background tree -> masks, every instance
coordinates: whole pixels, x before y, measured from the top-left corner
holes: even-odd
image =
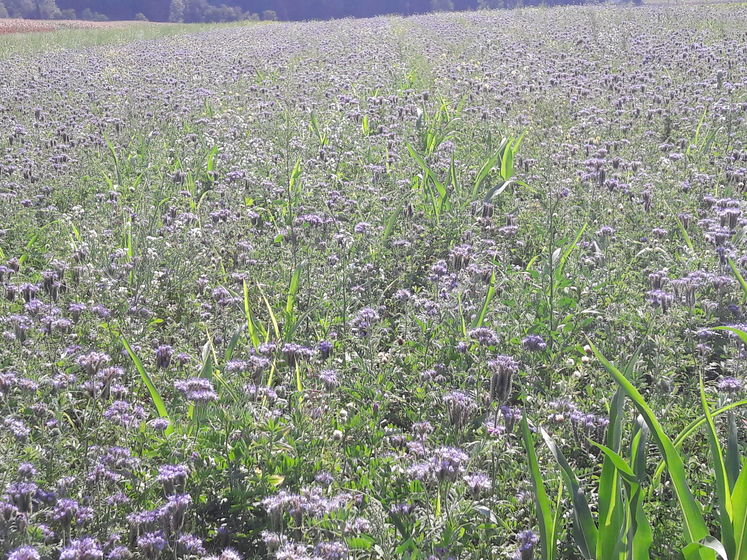
[[[31,18],[36,17],[36,3],[32,0],[5,0],[5,5],[10,17],[17,18]]]
[[[152,21],[193,22],[217,22],[247,19],[265,19],[293,20],[326,19],[348,17],[370,17],[385,14],[400,14],[407,15],[439,11],[511,8],[527,5],[547,4],[552,5],[577,4],[599,0],[303,0],[89,0],[0,0],[0,17],[46,18],[71,17],[76,16],[89,19],[133,20],[139,15]],[[641,0],[626,0],[636,5],[640,4]]]
[[[431,0],[431,11],[450,11],[454,10],[454,5],[452,0]]]
[[[169,10],[169,15],[168,20],[171,22],[184,22],[185,7],[184,0],[171,0]]]

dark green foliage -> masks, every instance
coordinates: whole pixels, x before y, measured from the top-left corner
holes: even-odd
[[[292,2],[285,0],[0,0],[0,17],[15,17],[43,19],[79,17],[83,19],[100,20],[123,20],[146,19],[152,21],[191,22],[222,22],[252,19],[273,20],[294,20],[327,19],[350,17],[369,17],[386,14],[397,14],[408,15],[433,11],[442,11],[510,8],[533,5],[559,5],[583,3],[585,0],[552,0],[545,2],[538,0],[362,0],[310,0],[306,2]],[[635,0],[636,5],[640,4],[642,0]]]

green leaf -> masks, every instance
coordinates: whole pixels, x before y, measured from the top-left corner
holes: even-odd
[[[267,477],[267,481],[271,486],[276,487],[280,486],[284,481],[285,480],[285,476],[277,474],[275,474]]]
[[[501,157],[501,150],[505,148],[506,138],[497,151],[491,156],[487,158],[478,172],[473,186],[472,197],[474,199],[476,198],[481,184],[484,180],[491,172],[498,162]]]
[[[404,202],[400,202],[398,206],[392,211],[389,217],[381,238],[382,244],[385,246],[392,234],[397,223],[398,218],[402,215],[402,212],[404,208]]]
[[[349,548],[355,550],[368,550],[372,547],[375,542],[373,538],[367,535],[359,535],[361,536],[351,537],[346,540],[346,542]]]
[[[488,203],[493,201],[497,197],[501,194],[511,185],[516,182],[513,180],[508,180],[506,181],[502,181],[493,187],[488,190],[484,198],[484,202]]]
[[[660,451],[666,463],[673,485],[674,492],[677,498],[684,521],[684,533],[688,543],[698,542],[709,535],[708,530],[699,507],[690,490],[685,477],[684,463],[670,439],[666,434],[652,410],[643,397],[627,378],[601,354],[599,350],[589,341],[590,346],[597,358],[604,366],[612,376],[615,381],[626,393],[645,420]],[[700,555],[704,560],[716,557],[714,553],[710,555],[701,550]]]
[[[712,537],[707,537],[698,543],[692,543],[683,549],[683,554],[686,560],[695,559],[699,558],[698,553],[703,549],[715,551],[718,556],[724,560],[730,560],[725,549],[721,542]]]
[[[735,551],[734,560],[747,560],[747,469],[743,463],[741,472],[736,482],[732,496]]]
[[[224,353],[224,362],[229,362],[233,356],[237,345],[243,331],[243,326],[235,331],[230,340],[228,344]]]
[[[697,433],[698,429],[707,421],[703,415],[688,424],[678,435],[674,441],[675,448],[680,448],[686,439]],[[649,488],[649,495],[656,486],[665,468],[665,463],[662,459],[657,466],[651,479],[651,484]],[[737,407],[747,405],[747,399],[728,404],[721,408],[712,412],[712,416],[716,417]]]
[[[715,425],[706,396],[702,373],[699,378],[700,401],[706,420],[707,434],[715,476],[715,486],[718,499],[719,518],[721,527],[721,538],[723,545],[729,553],[729,558],[734,556],[734,539],[732,521],[733,509],[727,471],[723,453],[718,437]]]
[[[732,332],[737,335],[738,338],[747,346],[747,332],[737,328],[728,326],[722,326],[720,327],[714,327],[713,330],[724,330]]]
[[[501,175],[504,181],[508,181],[512,177],[514,173],[514,157],[515,153],[512,148],[513,140],[510,140],[506,146],[503,152],[501,160]]]
[[[747,299],[747,283],[733,260],[729,257],[728,262],[743,291],[743,299]]]
[[[555,273],[556,281],[561,279],[563,277],[566,264],[573,250],[577,248],[578,244],[587,228],[588,224],[584,224],[582,228],[578,232],[572,243],[569,244],[564,250],[559,260]]]
[[[271,322],[276,339],[281,339],[279,325],[276,317],[269,302],[260,285],[257,285],[271,320]],[[269,340],[269,327],[266,331],[266,341]]]
[[[653,532],[649,521],[643,508],[645,494],[639,485],[628,485],[629,498],[628,503],[629,514],[631,518],[629,533],[630,560],[650,560],[650,548],[653,542]],[[631,440],[631,464],[637,481],[642,482],[646,477],[646,458],[650,431],[642,416],[638,415],[637,419],[638,429]]]
[[[540,432],[545,442],[561,469],[562,476],[574,508],[574,522],[577,528],[577,534],[576,543],[585,559],[593,559],[597,538],[597,528],[592,516],[586,497],[574,473],[562,452],[544,429],[540,428]]]
[[[598,526],[598,536],[596,546],[596,558],[619,558],[624,551],[620,537],[624,527],[625,515],[623,504],[622,488],[618,471],[610,457],[605,456],[603,463],[599,481]],[[610,404],[609,421],[606,438],[607,448],[616,452],[620,447],[625,393],[618,388]]]
[[[741,456],[739,446],[738,435],[735,415],[730,412],[727,414],[728,428],[728,436],[726,454],[726,466],[730,492],[733,491],[734,486],[740,473],[741,465]]]
[[[612,463],[622,477],[628,482],[632,484],[638,484],[639,482],[638,477],[628,463],[616,452],[602,444],[589,440],[590,443],[600,449],[604,454]]]
[[[713,331],[728,331],[732,332],[745,344],[747,344],[747,333],[742,330],[735,327],[713,327]]]
[[[475,319],[473,324],[473,328],[477,328],[482,326],[489,309],[490,305],[495,294],[495,290],[496,278],[495,271],[493,271],[491,277],[489,286],[479,315]]]
[[[243,282],[243,290],[244,310],[250,339],[255,349],[259,348],[260,340],[254,321],[250,306],[248,285],[246,279]]]
[[[146,386],[150,395],[152,401],[159,415],[159,417],[169,419],[169,415],[163,400],[150,377],[143,366],[142,362],[132,349],[129,343],[124,336],[120,334],[120,339],[124,347],[140,375],[142,380]],[[170,422],[165,432],[166,436],[173,431],[173,427]]]
[[[526,449],[528,465],[534,492],[536,512],[540,533],[540,538],[543,560],[553,560],[555,552],[556,525],[550,502],[545,489],[543,480],[537,460],[534,444],[534,440],[530,432],[525,415],[520,422],[523,441]]]
[[[298,265],[294,271],[289,284],[286,303],[285,310],[286,316],[290,316],[292,315],[296,297],[299,289],[300,277],[302,266]]]

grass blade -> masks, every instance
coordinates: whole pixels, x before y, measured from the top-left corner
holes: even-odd
[[[741,465],[741,457],[739,447],[736,419],[733,413],[727,414],[728,428],[728,437],[726,453],[726,468],[730,491],[732,492],[740,473]]]
[[[738,338],[747,346],[747,332],[737,328],[728,326],[722,326],[720,327],[715,327],[711,330],[724,330],[732,332],[737,335]]]
[[[476,198],[480,186],[485,179],[493,170],[501,156],[501,149],[506,145],[501,143],[501,147],[491,156],[484,162],[477,175],[473,186],[472,197],[474,199]],[[506,142],[505,138],[503,142]]]
[[[296,298],[300,284],[300,277],[302,269],[302,265],[297,265],[290,280],[289,284],[284,312],[285,318],[285,323],[283,329],[283,334],[287,337],[294,327],[295,322],[294,309]]]
[[[747,282],[740,272],[733,259],[729,258],[728,262],[740,285],[742,287],[744,299],[747,299]]]
[[[522,417],[521,424],[522,435],[527,454],[528,465],[534,492],[537,519],[540,531],[540,537],[543,560],[553,560],[555,552],[556,525],[550,502],[545,489],[543,480],[537,460],[533,437],[530,432],[526,417]]]
[[[252,343],[255,349],[259,348],[260,342],[259,334],[256,329],[249,301],[249,293],[247,281],[243,280],[243,290],[244,308],[247,324],[249,336]]]
[[[541,435],[561,469],[562,476],[574,508],[574,520],[577,535],[576,543],[584,557],[588,559],[593,559],[597,538],[597,528],[592,516],[586,497],[574,473],[562,452],[544,429],[540,429]]]
[[[134,352],[126,338],[120,334],[120,339],[124,347],[140,375],[140,376],[147,388],[152,401],[158,413],[159,417],[169,419],[169,415],[165,404],[152,380],[146,371],[140,359]],[[173,427],[170,423],[165,432],[167,435],[173,431]]]
[[[272,326],[277,340],[281,340],[280,331],[278,322],[270,304],[259,283],[257,286],[260,292],[260,294],[264,302],[271,320]],[[269,338],[269,328],[266,332],[266,342]]]
[[[567,261],[574,249],[577,248],[578,244],[587,228],[588,224],[584,224],[577,234],[572,243],[569,244],[564,250],[559,260],[555,273],[556,281],[562,278]]]
[[[514,173],[514,157],[513,140],[509,140],[508,144],[506,145],[501,158],[501,175],[505,182],[512,177]]]
[[[491,274],[490,284],[486,294],[484,302],[479,315],[476,318],[473,325],[473,328],[477,328],[482,326],[486,316],[489,309],[490,304],[495,294],[495,286],[496,280],[495,271]]]

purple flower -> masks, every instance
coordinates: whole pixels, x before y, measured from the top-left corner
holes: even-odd
[[[115,546],[107,555],[107,560],[128,560],[131,558],[132,554],[128,548],[124,546]]]
[[[177,545],[179,550],[182,554],[195,555],[205,555],[205,549],[202,540],[195,536],[190,534],[182,534],[177,540]]]
[[[364,337],[368,335],[372,326],[380,321],[380,316],[378,312],[370,307],[366,307],[359,310],[355,317],[352,319],[351,324],[353,331],[359,336]]]
[[[519,551],[521,560],[531,560],[534,555],[534,549],[539,540],[538,536],[530,530],[524,530],[517,534],[517,537],[519,541]]]
[[[285,356],[286,360],[290,366],[295,366],[297,362],[312,358],[314,353],[312,349],[306,347],[295,343],[285,343],[282,348],[283,355]]]
[[[189,470],[187,466],[183,465],[173,465],[167,464],[165,465],[161,465],[158,469],[157,481],[162,483],[165,491],[167,495],[183,492],[185,487],[187,478],[189,474]]]
[[[718,381],[717,388],[719,392],[731,395],[741,392],[743,389],[743,385],[742,381],[736,378],[732,377],[725,377]]]
[[[167,542],[162,533],[160,532],[154,532],[146,533],[138,537],[137,542],[137,546],[148,558],[153,559],[157,557],[167,546]]]
[[[166,369],[170,365],[172,357],[174,352],[172,347],[168,345],[162,345],[157,348],[155,353],[156,359],[156,364],[158,368],[162,369]]]
[[[469,337],[477,341],[480,345],[485,346],[496,346],[499,342],[497,334],[491,329],[484,327],[479,327],[469,331]]]
[[[170,423],[167,418],[157,418],[150,421],[148,424],[154,431],[163,432],[169,427]]]
[[[8,556],[8,560],[40,560],[40,555],[38,551],[33,547],[29,546],[22,546],[10,552]]]
[[[332,351],[334,346],[331,342],[324,340],[319,343],[319,351],[323,359],[325,359],[329,357]]]
[[[132,405],[125,401],[118,400],[113,402],[103,414],[104,418],[112,422],[127,428],[132,428],[138,425],[145,419],[146,415],[145,411],[141,405]]]
[[[435,450],[435,455],[432,462],[436,478],[440,481],[451,481],[455,480],[463,473],[465,465],[469,459],[468,455],[458,448],[450,447],[441,447]]]
[[[464,476],[464,479],[469,489],[473,496],[477,497],[491,488],[491,479],[486,473],[472,473]]]
[[[546,349],[547,345],[543,338],[539,335],[534,334],[530,334],[522,340],[522,346],[527,350],[533,352],[541,351]]]
[[[78,502],[74,500],[66,498],[63,498],[58,501],[52,513],[52,520],[59,523],[64,526],[69,525],[76,516],[78,512],[79,506]]]
[[[174,387],[184,395],[186,399],[197,404],[202,404],[215,401],[219,398],[210,380],[203,378],[191,378],[185,381],[178,381],[174,382]]]
[[[334,370],[322,370],[319,374],[319,379],[327,390],[331,390],[339,386],[339,382],[337,374]]]
[[[67,547],[63,548],[60,554],[60,560],[103,560],[103,553],[97,541],[89,537],[85,537],[72,540]]]

